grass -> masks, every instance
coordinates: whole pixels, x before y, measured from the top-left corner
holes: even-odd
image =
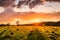
[[[0,26],[0,40],[60,40],[60,27],[56,26]]]

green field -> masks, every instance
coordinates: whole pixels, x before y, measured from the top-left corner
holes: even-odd
[[[0,26],[0,40],[60,40],[60,27],[56,26]]]

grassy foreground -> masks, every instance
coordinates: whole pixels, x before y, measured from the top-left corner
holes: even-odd
[[[56,26],[55,27],[53,26],[0,26],[0,40],[60,40],[60,27]]]

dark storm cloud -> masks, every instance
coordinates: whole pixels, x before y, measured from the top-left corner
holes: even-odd
[[[37,5],[41,4],[43,2],[40,0],[32,0],[34,1],[30,0],[26,0],[22,1],[19,1],[18,5],[16,6],[21,7],[22,4],[29,5],[29,8],[32,8],[36,6]]]
[[[43,2],[40,0],[36,0],[32,1],[30,4],[29,2],[29,7],[32,8],[36,6],[37,5],[41,4]]]
[[[53,2],[51,1],[56,2],[60,2],[60,0],[45,0],[48,1]]]
[[[0,6],[7,7],[7,6],[11,6],[14,0],[0,0]]]
[[[14,7],[17,6],[19,8],[21,7],[21,5],[25,4],[24,5],[28,5],[29,6],[29,8],[32,8],[35,7],[36,5],[42,4],[42,1],[41,0],[24,0],[25,1],[21,0],[18,3],[16,6],[15,3],[14,3],[16,0],[0,0],[0,6],[4,7],[13,6]],[[18,1],[18,0],[17,1]]]
[[[17,7],[22,7],[20,6],[26,2],[24,1],[19,1]]]

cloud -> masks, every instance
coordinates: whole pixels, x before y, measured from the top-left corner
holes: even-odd
[[[40,0],[16,0],[15,4],[16,6],[16,3],[18,8],[22,6],[20,5],[28,5],[30,9],[31,8],[36,7],[34,6],[44,3]],[[17,4],[17,2],[18,2],[18,3]]]
[[[56,12],[60,12],[60,3],[56,2],[53,2],[49,3],[51,2],[47,2],[43,5],[38,5],[34,6],[31,10],[28,5],[23,5],[19,8],[15,7],[13,8],[15,12],[27,12],[31,11],[36,12],[40,12],[51,13],[55,11]]]
[[[53,2],[51,1],[56,2],[60,2],[60,0],[45,0],[48,1]]]
[[[0,13],[4,11],[5,9],[2,7],[0,7]]]
[[[29,7],[32,8],[36,6],[37,5],[42,4],[42,1],[40,0],[36,0],[32,1],[30,4],[29,2]]]
[[[0,0],[0,6],[4,7],[13,6],[13,7],[17,6],[19,9],[21,6],[22,5],[28,5],[30,9],[31,8],[32,8],[36,6],[37,5],[41,4],[43,2],[40,0]]]
[[[14,0],[0,0],[0,6],[4,7],[11,6],[12,6]]]
[[[2,6],[2,7],[8,7],[8,6],[16,6],[14,7],[16,11],[20,11],[21,12],[21,11],[37,11],[37,12],[41,12],[41,11],[44,12],[45,11],[46,12],[60,11],[60,3],[57,2],[52,2],[50,3],[50,2],[45,2],[45,0],[0,0],[0,8]],[[46,0],[46,1],[58,1],[58,0]],[[45,2],[45,4],[44,5],[40,5],[43,4],[43,2]],[[16,9],[18,9],[18,10],[16,10]],[[16,7],[17,7],[17,8]],[[6,9],[6,8],[5,9]]]
[[[19,1],[17,5],[18,8],[22,6],[21,5],[25,3],[25,1]]]

